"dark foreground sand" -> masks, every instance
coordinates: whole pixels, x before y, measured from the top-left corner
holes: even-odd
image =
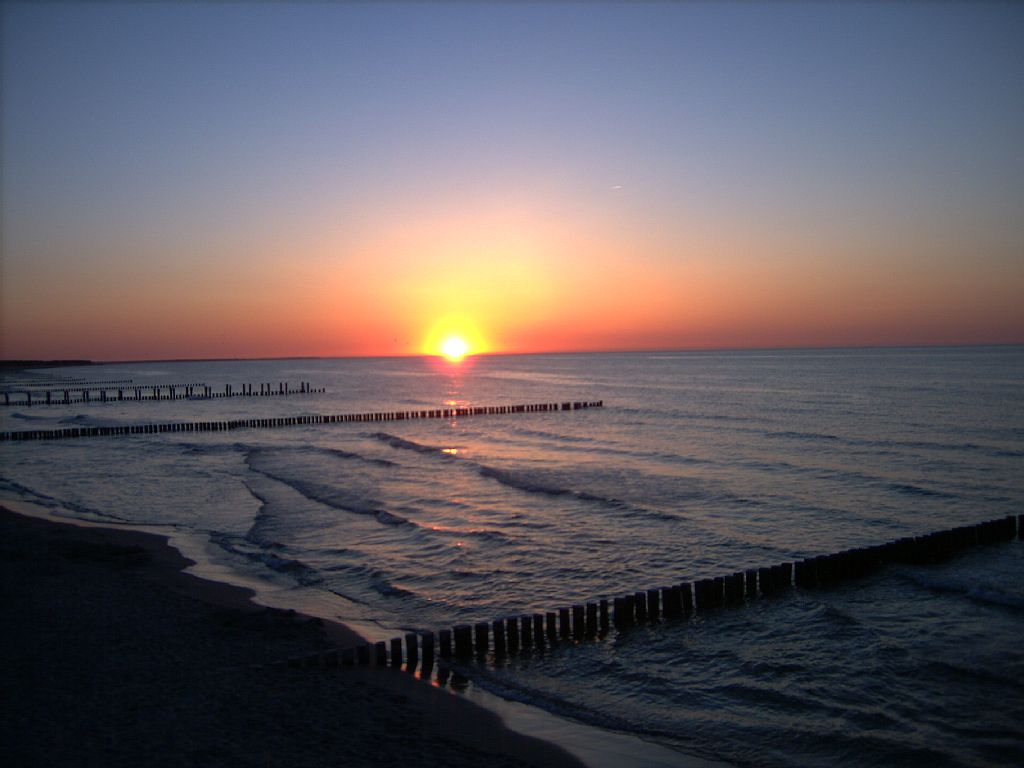
[[[358,639],[347,627],[253,605],[246,590],[202,580],[180,572],[189,563],[161,537],[141,533],[59,524],[18,515],[0,507],[0,652],[4,664],[0,685],[0,754],[6,766],[290,766],[580,766],[579,762],[558,747],[508,731],[496,716],[445,690],[415,680],[401,671],[362,669],[255,668],[267,663]]]

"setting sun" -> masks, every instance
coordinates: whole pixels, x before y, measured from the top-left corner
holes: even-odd
[[[485,354],[492,351],[477,325],[463,315],[449,314],[437,320],[426,334],[421,350],[424,354],[443,357],[451,362],[458,362],[471,355]]]
[[[460,337],[456,336],[450,336],[443,341],[441,345],[441,351],[444,356],[451,361],[456,362],[462,360],[469,351],[469,347],[466,341]]]

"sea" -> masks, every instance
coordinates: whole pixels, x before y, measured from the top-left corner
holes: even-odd
[[[1024,513],[1024,346],[649,352],[470,357],[458,363],[427,357],[123,363],[7,372],[2,383],[13,403],[34,386],[34,404],[1,406],[0,431],[337,414],[600,400],[604,407],[565,411],[0,443],[0,503],[37,509],[56,517],[170,531],[206,569],[245,581],[269,602],[346,621],[372,640],[531,613]],[[1024,766],[1024,540],[979,547],[939,565],[898,565],[826,590],[795,590],[682,620],[666,620],[499,661],[462,664],[461,684],[598,732],[636,738],[683,764],[700,759],[736,766]],[[116,401],[114,390],[189,385],[278,392],[286,382],[289,395]],[[111,381],[109,401],[42,405],[42,390],[86,386]]]

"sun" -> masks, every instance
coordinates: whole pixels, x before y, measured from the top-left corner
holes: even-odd
[[[426,355],[439,357],[451,363],[459,363],[467,358],[489,353],[492,348],[477,325],[468,317],[458,314],[449,314],[441,317],[432,324],[425,335],[420,351]]]
[[[445,338],[442,342],[440,348],[443,355],[451,362],[459,362],[466,356],[469,350],[469,345],[462,337],[453,335]]]

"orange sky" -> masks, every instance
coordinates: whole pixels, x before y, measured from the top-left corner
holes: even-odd
[[[5,324],[5,354],[9,357],[89,357],[97,359],[293,356],[402,355],[436,351],[445,331],[465,336],[473,352],[530,352],[622,349],[1021,342],[1020,267],[1008,261],[1002,269],[973,270],[970,264],[911,249],[888,257],[833,249],[825,258],[785,236],[776,241],[689,237],[684,231],[668,242],[594,220],[470,210],[462,216],[434,213],[394,221],[382,236],[297,243],[238,243],[236,257],[181,262],[166,254],[118,264],[90,258],[49,279],[45,303],[30,295],[10,297],[4,311],[18,322]]]

